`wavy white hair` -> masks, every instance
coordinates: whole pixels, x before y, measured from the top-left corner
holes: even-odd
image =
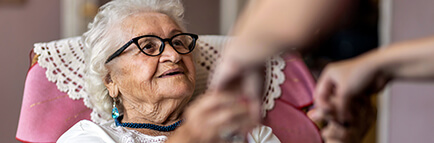
[[[103,82],[103,80],[108,73],[107,69],[104,64],[107,58],[119,48],[123,44],[129,40],[124,38],[120,28],[114,28],[127,17],[134,14],[144,12],[157,12],[165,14],[172,18],[181,28],[181,29],[185,31],[183,18],[184,10],[183,6],[180,0],[113,0],[102,6],[92,22],[88,25],[89,30],[83,35],[84,42],[87,49],[86,58],[86,81],[85,88],[89,95],[89,100],[93,107],[93,110],[97,110],[97,111],[103,119],[109,120],[110,118],[113,99],[109,95],[108,91]]]

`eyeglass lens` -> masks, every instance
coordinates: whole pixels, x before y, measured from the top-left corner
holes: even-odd
[[[163,50],[159,48],[163,45],[162,40],[158,39],[160,38],[152,37],[145,37],[138,39],[138,41],[137,42],[144,53],[151,55],[156,55],[160,54],[161,50]],[[177,36],[172,38],[170,42],[169,43],[177,52],[181,53],[181,54],[190,52],[194,47],[191,46],[195,45],[193,43],[193,38],[189,35],[179,35]]]

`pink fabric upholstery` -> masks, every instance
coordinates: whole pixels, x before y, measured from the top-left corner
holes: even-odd
[[[91,110],[85,107],[82,100],[71,100],[66,93],[59,91],[54,83],[49,81],[48,80],[45,75],[46,70],[37,64],[35,64],[28,72],[26,80],[20,116],[16,138],[21,141],[32,142],[55,142],[63,133],[77,122],[83,119],[90,119],[90,114]]]
[[[273,133],[280,139],[282,143],[318,143],[322,142],[319,132],[316,126],[306,115],[301,109],[312,104],[312,98],[314,87],[314,81],[309,71],[300,57],[296,54],[288,54],[283,56],[286,62],[286,66],[284,70],[285,77],[286,79],[281,86],[282,94],[280,98],[276,99],[274,109],[268,112],[266,117],[263,121],[265,125],[269,126],[273,129]]]

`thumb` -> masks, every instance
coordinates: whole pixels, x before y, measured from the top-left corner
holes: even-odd
[[[314,108],[312,109],[307,112],[307,116],[315,123],[317,127],[322,128],[325,126],[327,121],[326,116],[327,116],[324,112],[317,109],[318,108]]]
[[[307,112],[307,115],[313,122],[318,123],[316,122],[321,122],[323,119],[323,113],[319,113],[321,112],[315,108],[312,109]]]

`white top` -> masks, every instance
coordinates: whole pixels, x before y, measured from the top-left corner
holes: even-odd
[[[88,120],[82,120],[77,123],[67,131],[58,139],[57,143],[78,143],[76,142],[86,143],[90,142],[95,143],[161,143],[167,140],[167,136],[152,136],[146,135],[134,130],[130,130],[123,127],[117,126],[114,123],[114,121],[99,125],[95,123]],[[262,125],[260,125],[253,130],[248,134],[247,139],[249,143],[281,143],[278,139],[272,132],[272,128]]]

